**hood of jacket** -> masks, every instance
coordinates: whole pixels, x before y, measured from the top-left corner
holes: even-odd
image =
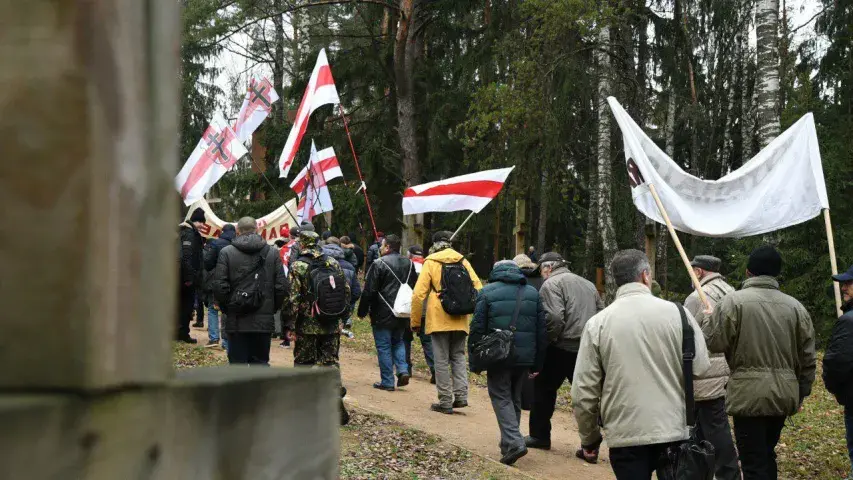
[[[335,244],[326,244],[322,246],[322,252],[326,255],[336,259],[336,260],[340,260],[344,259],[345,255],[344,250],[339,246]]]
[[[232,245],[243,253],[252,254],[259,252],[264,247],[268,245],[259,234],[255,233],[237,236],[232,242]]]
[[[489,276],[489,282],[498,282],[518,284],[526,284],[527,282],[526,278],[518,266],[509,264],[502,264],[495,267],[491,272]]]
[[[451,248],[447,248],[439,251],[428,256],[426,260],[432,260],[441,263],[445,264],[450,263],[457,263],[463,259],[463,255],[456,251]]]
[[[219,237],[218,238],[232,242],[236,237],[236,232],[231,230],[225,230],[227,231],[222,231]]]
[[[189,229],[192,230],[196,230],[195,226],[191,223],[189,221],[185,221],[179,224],[179,228]]]

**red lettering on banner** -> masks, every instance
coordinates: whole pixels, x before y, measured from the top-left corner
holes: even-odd
[[[222,230],[218,229],[213,233],[212,237],[217,238],[219,238],[221,231]]]
[[[282,238],[289,238],[289,229],[287,225],[288,224],[284,224],[279,227],[279,236]]]
[[[267,238],[267,230],[265,229],[261,231],[260,235],[266,242]]]
[[[270,231],[269,236],[269,240],[271,240],[274,238],[278,238],[278,235],[275,228],[270,228],[269,231]]]
[[[199,229],[199,233],[204,236],[208,236],[211,230],[211,225],[204,223]]]

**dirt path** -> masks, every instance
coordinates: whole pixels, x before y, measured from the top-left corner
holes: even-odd
[[[419,430],[435,435],[479,455],[495,461],[499,460],[499,431],[486,389],[471,384],[469,395],[469,407],[457,410],[455,415],[447,415],[431,412],[428,407],[437,400],[435,387],[422,377],[415,376],[409,385],[394,392],[386,392],[372,388],[373,383],[380,380],[375,356],[346,348],[345,338],[341,350],[341,359],[343,383],[348,389],[346,402],[370,412],[385,415]],[[574,453],[579,446],[575,421],[569,413],[557,411],[553,418],[552,447],[551,451],[531,450],[529,454],[516,463],[516,467],[522,472],[536,478],[545,479],[614,479],[607,457],[606,447],[602,449],[603,460],[597,465],[589,465],[575,458]],[[270,359],[272,366],[292,367],[292,350],[279,347],[275,340],[271,348]],[[200,344],[206,340],[206,332],[193,328],[193,336],[199,339]],[[527,412],[523,412],[522,433],[527,433]]]

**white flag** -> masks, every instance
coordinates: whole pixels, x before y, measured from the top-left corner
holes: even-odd
[[[279,100],[279,96],[267,78],[264,78],[259,81],[252,77],[249,85],[248,90],[234,126],[234,130],[240,142],[246,142],[252,134],[271,112],[272,104]]]
[[[296,117],[279,160],[280,178],[287,177],[302,139],[307,128],[309,116],[319,107],[328,104],[336,104],[340,102],[326,54],[325,49],[321,49],[296,115]]]
[[[333,210],[330,194],[323,171],[320,168],[319,156],[313,141],[312,140],[311,153],[311,157],[309,161],[308,177],[304,187],[303,193],[300,197],[297,209],[297,213],[300,223],[311,220],[316,215]]]
[[[175,183],[177,190],[182,196],[186,205],[190,205],[203,197],[218,180],[242,157],[248,153],[246,149],[237,139],[234,131],[220,114],[216,113],[211,123],[205,132],[194,150],[175,179]]]
[[[717,180],[702,180],[684,171],[657,146],[639,127],[615,99],[610,97],[608,101],[622,132],[628,172],[634,204],[646,216],[660,223],[664,221],[648,188],[648,184],[654,185],[675,229],[696,235],[714,237],[741,237],[762,234],[798,224],[820,215],[822,209],[829,207],[813,117],[811,113],[805,115],[740,168]]]

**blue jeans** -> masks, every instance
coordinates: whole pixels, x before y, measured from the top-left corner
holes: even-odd
[[[847,443],[848,455],[852,466],[853,464],[853,406],[845,407],[844,416],[846,431],[846,439]],[[853,474],[853,471],[850,472]]]
[[[208,307],[208,332],[209,340],[214,341],[220,341],[220,336],[219,313],[214,307],[212,302]]]
[[[405,344],[403,339],[404,329],[385,329],[373,327],[373,332],[377,353],[382,385],[388,387],[395,387],[394,374],[394,367],[396,367],[397,374],[409,374],[409,369],[406,360]]]

